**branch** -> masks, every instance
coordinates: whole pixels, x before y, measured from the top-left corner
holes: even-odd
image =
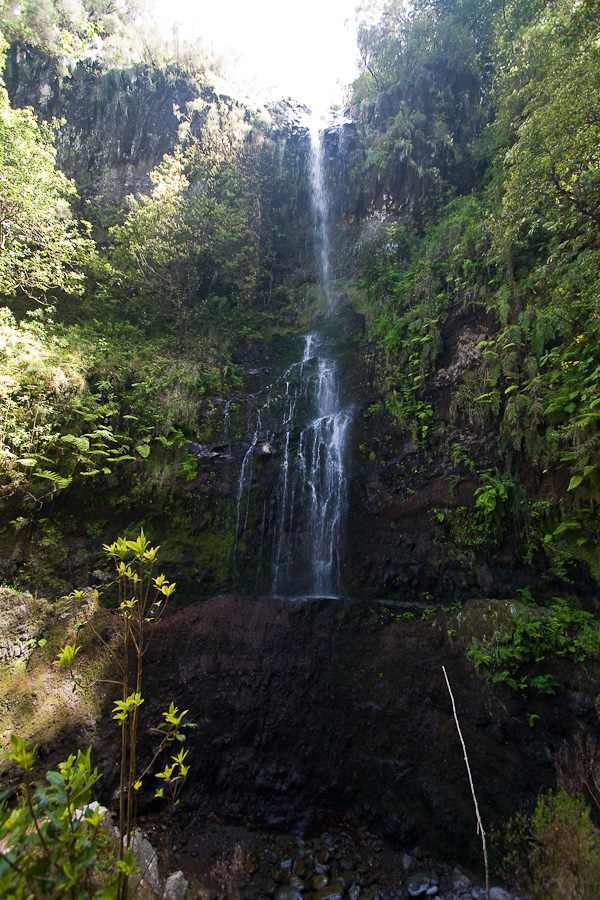
[[[446,671],[444,665],[442,668],[450,696],[452,704],[454,718],[463,751],[464,758],[469,778],[470,786],[475,808],[477,823],[477,831],[481,836],[485,868],[486,888],[486,900],[489,900],[489,873],[487,851],[485,834],[480,815],[468,758],[465,744],[458,720],[454,698]]]

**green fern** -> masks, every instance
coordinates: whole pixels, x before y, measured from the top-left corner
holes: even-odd
[[[62,441],[73,444],[82,454],[88,451],[90,447],[90,442],[88,438],[84,436],[77,436],[70,434],[61,436]]]

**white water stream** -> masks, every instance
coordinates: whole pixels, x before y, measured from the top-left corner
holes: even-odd
[[[269,525],[266,520],[266,506],[261,527],[262,547],[268,529],[273,567],[272,593],[276,597],[339,597],[341,593],[341,554],[346,496],[346,479],[344,463],[345,441],[351,413],[342,406],[335,364],[326,341],[314,332],[305,336],[302,359],[292,365],[278,382],[261,392],[263,398],[257,412],[251,443],[243,459],[236,500],[235,557],[241,544],[246,541],[253,476],[253,460],[261,441],[279,443],[279,475]],[[319,282],[330,314],[335,311],[335,300],[331,285],[331,227],[323,148],[323,134],[317,122],[311,121],[308,128],[311,140],[310,174],[314,229],[314,243]],[[272,418],[277,407],[281,417],[275,429],[278,438],[261,435],[261,422]]]
[[[344,445],[350,414],[340,408],[334,363],[320,354],[319,340],[313,333],[305,337],[305,348],[298,379],[294,384],[288,383],[286,429],[282,465],[282,488],[279,494],[275,541],[273,595],[281,596],[338,597],[341,591],[340,568],[340,554],[346,494],[344,463]],[[293,429],[298,427],[297,419],[300,405],[312,413],[309,422],[300,432],[294,446],[291,441]]]

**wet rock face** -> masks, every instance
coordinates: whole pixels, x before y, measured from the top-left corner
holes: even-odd
[[[574,583],[581,597],[595,596],[595,586],[582,565],[568,573],[569,583],[552,573],[547,556],[539,551],[525,561],[525,547],[516,502],[502,514],[488,515],[477,508],[484,473],[504,471],[499,446],[500,419],[491,412],[484,421],[471,421],[456,399],[482,363],[485,342],[494,336],[497,326],[482,309],[457,306],[447,317],[440,329],[438,355],[427,377],[427,387],[422,400],[431,416],[426,434],[419,431],[417,418],[404,424],[386,405],[390,395],[385,387],[389,365],[380,342],[364,343],[357,355],[353,370],[348,366],[349,393],[357,399],[348,466],[350,483],[344,584],[348,592],[356,596],[420,602],[423,607],[481,596],[515,598],[519,590],[529,588],[541,599],[572,592]],[[527,485],[530,498],[548,499],[556,489],[524,461],[519,477]]]
[[[441,667],[444,663],[454,690],[483,819],[488,826],[508,819],[519,807],[533,804],[538,790],[553,783],[553,757],[566,737],[597,723],[593,705],[569,703],[567,695],[525,697],[500,686],[492,691],[447,636],[460,625],[451,614],[427,621],[383,618],[379,605],[371,612],[363,605],[339,601],[286,602],[244,597],[219,597],[178,612],[158,625],[145,666],[146,702],[142,711],[149,725],[172,700],[198,724],[185,744],[192,752],[192,771],[179,815],[200,822],[212,815],[229,820],[262,823],[271,828],[310,828],[334,815],[349,814],[359,823],[384,832],[396,845],[410,848],[418,843],[437,856],[455,854],[455,859],[470,863],[478,854],[471,794]],[[115,762],[104,763],[103,790],[113,790],[118,775]],[[108,759],[112,750],[105,745],[96,751]],[[532,712],[538,717],[534,730],[529,725]],[[144,753],[151,754],[150,738]]]

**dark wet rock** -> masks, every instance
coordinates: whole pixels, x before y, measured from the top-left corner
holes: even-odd
[[[457,892],[460,891],[464,892],[470,890],[471,886],[471,882],[469,878],[463,873],[456,870],[452,875],[451,879],[452,889]]]
[[[341,884],[342,882],[346,888],[350,884],[353,879],[353,874],[352,870],[343,869],[337,879]]]
[[[399,850],[398,882],[425,868],[425,860],[432,855],[473,867],[481,863],[472,839],[472,798],[441,663],[446,667],[454,692],[483,818],[490,828],[499,827],[526,803],[533,809],[538,792],[555,783],[553,757],[567,734],[585,731],[586,721],[572,712],[573,694],[535,695],[536,728],[529,728],[527,698],[480,678],[471,663],[455,652],[465,636],[500,628],[507,607],[504,601],[474,601],[455,612],[427,619],[382,618],[379,607],[348,601],[309,600],[296,602],[224,595],[173,612],[158,624],[145,661],[147,691],[141,727],[154,723],[174,696],[198,727],[186,738],[192,765],[178,811],[180,822],[218,820],[276,824],[283,832],[325,825],[333,809],[378,835],[358,850],[350,840],[323,835],[301,847],[291,838],[268,863],[260,856],[258,867],[240,865],[240,874],[260,875],[262,885],[277,871],[280,887],[293,873],[308,883],[316,873],[366,888],[381,881],[378,873],[387,845],[381,834]],[[118,733],[106,726],[93,752],[103,774],[99,787],[109,797],[119,783],[113,760],[118,753]],[[389,828],[391,815],[401,821],[409,809],[414,823],[409,843]],[[403,853],[418,842],[422,850],[413,852],[404,870]],[[183,855],[192,866],[192,840]],[[352,869],[346,863],[356,853]],[[582,683],[581,694],[591,694]]]
[[[446,367],[438,369],[434,382],[437,387],[449,384],[455,384],[461,380],[465,371],[479,361],[482,351],[481,342],[485,340],[487,336],[485,332],[473,329],[469,325],[465,325],[455,338],[454,356]]]
[[[302,900],[302,892],[297,888],[288,884],[278,889],[275,895],[275,900]]]
[[[595,701],[594,698],[581,692],[569,694],[569,708],[574,715],[578,717],[586,716],[587,715],[594,710]]]
[[[313,900],[342,900],[344,889],[341,885],[336,883],[325,887],[317,891],[314,896]]]
[[[256,900],[295,890],[312,900],[319,894],[327,898],[344,896],[348,900],[405,900],[412,896],[406,886],[411,885],[413,890],[426,890],[416,896],[435,897],[439,900],[485,900],[485,888],[482,881],[471,875],[427,857],[421,859],[398,852],[374,832],[353,826],[351,835],[333,825],[324,836],[309,839],[306,843],[299,839],[292,842],[289,837],[245,830],[235,826],[204,826],[188,834],[190,850],[201,850],[200,856],[184,855],[184,870],[188,879],[198,887],[198,897],[217,897],[219,885],[238,885],[244,900]],[[307,882],[314,874],[314,866],[319,855],[327,857],[331,866],[333,882],[316,891]],[[294,854],[306,864],[306,879],[287,871],[284,881],[276,886],[271,874],[274,865],[279,878],[282,874],[279,864],[283,857],[292,858]],[[359,860],[353,878],[337,877],[335,867],[351,858]],[[257,860],[258,864],[256,871],[239,878],[247,859]],[[360,875],[357,870],[362,861],[367,862],[368,875]],[[229,893],[230,899],[236,896],[237,888]],[[518,900],[515,896],[508,893],[509,900]],[[407,874],[406,865],[413,870]]]

